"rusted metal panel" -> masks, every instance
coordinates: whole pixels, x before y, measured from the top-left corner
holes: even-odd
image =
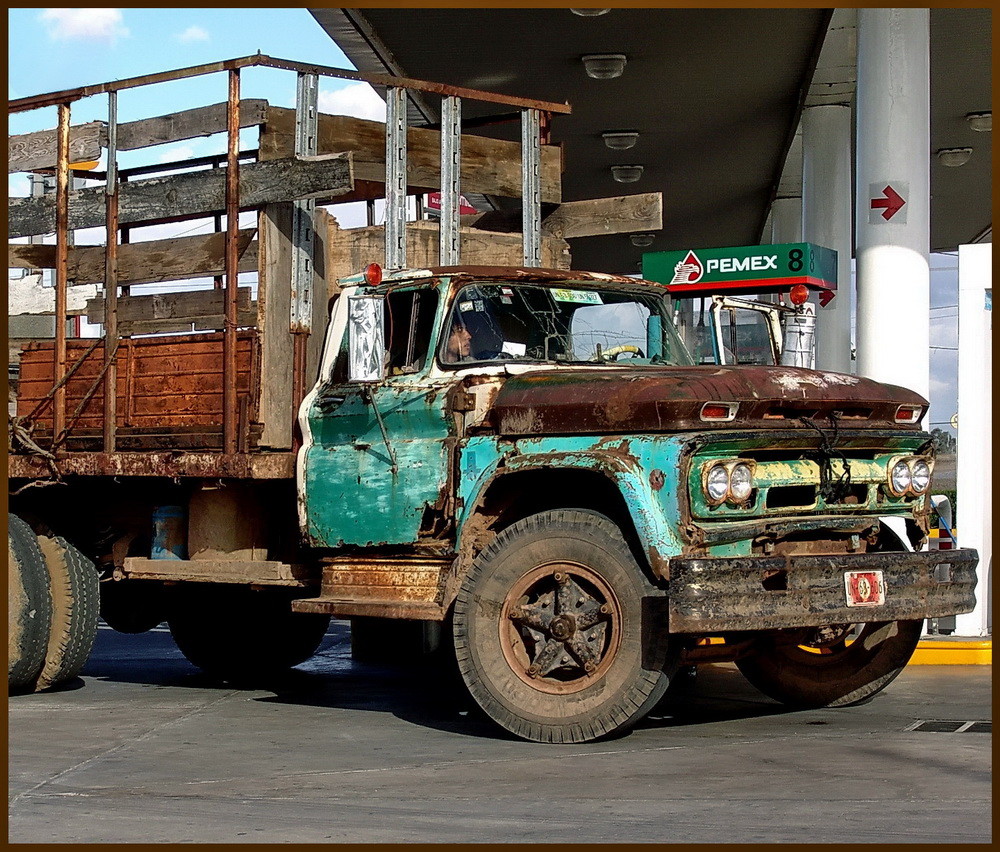
[[[118,430],[150,428],[168,434],[172,428],[196,426],[222,426],[222,334],[201,335],[139,338],[123,341],[116,354],[118,403],[116,415]],[[52,386],[52,342],[34,342],[26,345],[21,358],[21,378],[18,397],[18,417],[26,417],[45,399]],[[242,395],[255,395],[260,389],[252,387],[253,361],[258,358],[259,340],[255,331],[240,331],[237,352],[236,392]],[[103,366],[102,353],[95,350],[84,361],[65,386],[67,404],[72,410],[82,401],[98,379]],[[98,388],[84,408],[75,426],[80,429],[103,429],[103,388]],[[32,418],[40,430],[51,429],[51,415],[47,407]],[[69,357],[76,358],[85,352],[90,341],[74,340],[68,346]]]
[[[61,476],[115,476],[225,478],[248,479],[293,479],[295,475],[295,454],[290,452],[226,455],[219,453],[172,451],[154,452],[118,452],[111,454],[92,452],[58,453],[54,462]],[[9,480],[26,479],[51,480],[52,473],[47,462],[43,457],[10,454],[8,458],[8,476]]]
[[[363,601],[321,598],[299,599],[292,602],[291,608],[293,612],[327,614],[337,618],[356,617],[361,616],[385,618],[436,621],[443,621],[447,611],[445,607],[433,602],[409,602],[370,600]]]
[[[324,565],[321,592],[322,597],[346,600],[361,600],[374,599],[399,602],[438,601],[443,578],[451,568],[453,560],[418,556],[394,557],[357,557],[336,558]]]
[[[975,604],[977,551],[969,549],[942,552],[889,552],[773,557],[718,558],[682,557],[671,559],[669,590],[669,631],[680,633],[774,629],[935,617],[971,611]],[[883,571],[886,599],[882,605],[848,606],[844,578],[847,571]]]
[[[654,370],[624,367],[611,369],[535,371],[508,379],[496,399],[489,420],[500,435],[662,432],[734,428],[734,422],[704,422],[699,417],[702,404],[714,400],[740,403],[736,418],[740,428],[811,428],[799,418],[829,419],[831,411],[839,413],[843,427],[919,429],[894,423],[895,410],[902,404],[925,405],[927,401],[912,391],[858,377],[793,368],[693,366]]]
[[[317,574],[305,566],[275,561],[191,560],[126,557],[123,567],[115,570],[115,579],[134,579],[268,585],[303,587],[318,584]]]

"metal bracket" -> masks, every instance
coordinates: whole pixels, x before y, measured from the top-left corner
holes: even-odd
[[[406,235],[407,135],[405,100],[405,89],[398,87],[391,87],[386,90],[386,170],[385,193],[386,205],[385,218],[385,261],[387,269],[400,269],[406,266]]]
[[[460,252],[459,210],[460,204],[461,112],[461,100],[457,97],[449,96],[442,99],[441,154],[441,193],[439,257],[441,266],[458,265]]]
[[[310,332],[312,324],[313,284],[315,240],[314,222],[315,199],[300,199],[292,202],[292,249],[290,329],[294,331]],[[297,81],[295,135],[295,157],[316,156],[318,149],[318,75],[299,73]]]
[[[540,135],[540,111],[536,109],[526,109],[522,111],[521,136],[523,258],[525,267],[539,267],[541,263],[541,222],[540,167],[541,150]]]

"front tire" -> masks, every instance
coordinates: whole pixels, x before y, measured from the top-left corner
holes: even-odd
[[[806,629],[790,633],[781,630],[762,639],[756,653],[736,660],[737,666],[750,683],[766,695],[782,703],[798,708],[837,707],[860,703],[872,697],[887,686],[903,669],[915,650],[922,631],[923,621],[918,619]]]
[[[661,698],[677,665],[678,653],[667,644],[665,596],[646,579],[616,525],[603,515],[584,510],[559,510],[531,515],[503,531],[477,558],[457,597],[454,613],[454,636],[458,665],[469,692],[489,717],[507,730],[526,740],[577,744],[622,731],[637,723]]]

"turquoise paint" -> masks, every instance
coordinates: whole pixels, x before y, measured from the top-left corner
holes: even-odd
[[[621,492],[644,548],[655,547],[663,557],[681,553],[681,542],[676,533],[680,526],[680,510],[677,494],[677,472],[682,442],[681,437],[659,436],[641,436],[611,439],[585,436],[532,438],[515,441],[500,441],[491,435],[468,439],[460,460],[459,494],[463,508],[458,518],[459,546],[464,525],[484,493],[492,476],[502,469],[504,475],[534,469],[571,469],[595,471],[608,477]],[[649,483],[649,472],[656,468],[662,470],[668,478],[661,491],[654,492]],[[613,451],[624,442],[629,445],[625,454]],[[466,464],[471,450],[473,465]]]
[[[329,383],[318,392],[309,410],[308,419],[313,442],[304,455],[304,494],[307,536],[316,547],[395,545],[415,543],[425,507],[437,502],[446,481],[448,460],[445,440],[452,432],[450,419],[445,412],[446,391],[454,382],[427,378],[432,358],[428,358],[421,373],[393,376],[372,387],[373,399],[380,413],[399,468],[395,474],[372,405],[365,401],[361,385]],[[428,351],[435,351],[445,300],[440,297]],[[374,292],[385,292],[384,285]]]

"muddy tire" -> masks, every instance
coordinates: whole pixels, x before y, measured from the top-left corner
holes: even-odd
[[[243,587],[206,586],[202,588],[180,589],[170,605],[168,624],[172,635],[180,650],[189,661],[207,673],[223,679],[247,685],[267,680],[310,658],[322,642],[331,618],[325,615],[292,613],[290,605],[293,596],[276,589],[258,591]]]
[[[49,572],[52,612],[45,662],[36,684],[36,690],[45,689],[76,677],[82,669],[90,655],[96,637],[99,611],[99,580],[96,568],[78,549],[61,537],[40,536],[38,541]]]
[[[51,620],[51,606],[48,571],[36,535],[26,523],[16,516],[8,514],[8,546],[9,568],[8,603],[8,659],[9,667],[8,684],[10,693],[31,690],[44,665]]]
[[[503,728],[527,740],[558,743],[578,743],[625,731],[641,719],[662,697],[677,666],[677,652],[667,644],[665,596],[647,581],[616,525],[603,515],[583,510],[546,511],[521,520],[502,532],[477,558],[458,595],[454,611],[455,655],[465,684],[483,711]]]
[[[768,696],[789,706],[804,708],[847,706],[865,701],[886,687],[903,669],[915,650],[922,631],[923,620],[910,620],[839,626],[835,631],[827,628],[825,633],[812,629],[798,631],[790,640],[787,631],[771,634],[760,640],[759,649],[751,655],[737,660],[736,665],[751,684]]]

